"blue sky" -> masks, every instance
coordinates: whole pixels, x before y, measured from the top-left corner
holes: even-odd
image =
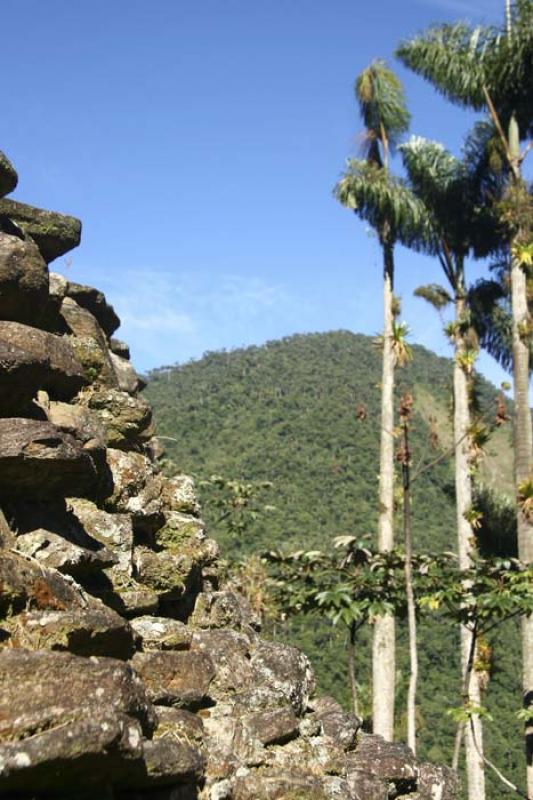
[[[31,0],[2,0],[4,76],[0,144],[19,170],[20,182],[14,198],[81,217],[84,227],[81,247],[52,265],[71,279],[103,288],[124,322],[119,334],[131,344],[133,360],[140,370],[200,356],[206,350],[236,347],[299,332],[345,328],[374,335],[381,327],[381,273],[379,247],[362,223],[336,203],[331,192],[347,157],[356,154],[360,124],[352,95],[355,75],[376,56],[391,61],[395,45],[432,22],[468,18],[474,21],[499,22],[505,0],[382,0],[373,4],[359,0]],[[437,315],[411,294],[418,284],[441,279],[437,265],[431,261],[399,249],[397,257],[397,288],[414,341],[449,355]],[[473,117],[445,103],[424,83],[398,66],[413,116],[412,132],[443,141],[456,152]],[[503,374],[484,357],[481,368],[495,381]],[[481,275],[481,266],[472,266],[470,277]]]

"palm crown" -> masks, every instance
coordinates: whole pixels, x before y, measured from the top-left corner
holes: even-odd
[[[401,44],[397,51],[397,56],[407,67],[428,80],[444,95],[454,103],[480,111],[487,107],[487,94],[497,111],[503,125],[507,126],[511,118],[515,116],[522,139],[533,134],[533,11],[533,0],[517,0],[513,9],[511,32],[491,27],[471,27],[463,23],[432,27],[421,35]]]
[[[388,154],[390,149],[394,149],[400,138],[409,129],[410,117],[401,83],[392,70],[381,60],[375,60],[357,77],[355,84],[355,96],[365,128],[366,159],[380,166],[388,166]]]

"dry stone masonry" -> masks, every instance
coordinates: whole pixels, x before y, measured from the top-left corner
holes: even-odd
[[[80,243],[80,221],[3,198],[17,186],[17,174],[7,158],[0,152],[0,798],[100,798],[130,800],[382,800],[403,796],[415,800],[453,800],[458,787],[446,769],[418,764],[407,748],[361,732],[359,721],[331,699],[316,696],[312,669],[306,657],[291,646],[261,640],[257,622],[244,599],[218,583],[218,546],[205,532],[192,480],[183,474],[167,480],[159,469],[150,408],[139,393],[144,386],[130,364],[128,346],[112,337],[120,321],[102,293],[49,271],[49,263]]]

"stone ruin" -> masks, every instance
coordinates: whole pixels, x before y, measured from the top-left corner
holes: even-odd
[[[128,346],[112,337],[120,321],[102,293],[49,272],[48,264],[80,243],[80,221],[3,198],[17,186],[17,174],[6,157],[0,152],[0,666],[0,798],[114,798],[122,800],[370,800],[405,797],[415,800],[451,800],[457,796],[457,781],[449,770],[418,763],[408,748],[362,732],[359,721],[330,698],[316,696],[312,669],[306,657],[290,645],[262,640],[258,623],[244,598],[222,586],[217,568],[218,546],[205,532],[192,480],[185,474],[166,479],[157,465],[159,451],[150,408],[140,393],[144,385],[130,364]]]

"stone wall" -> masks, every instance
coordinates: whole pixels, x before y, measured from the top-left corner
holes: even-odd
[[[140,395],[143,385],[130,364],[128,346],[112,337],[120,321],[102,293],[49,272],[48,263],[79,244],[81,225],[77,220],[5,199],[0,202],[0,796],[182,800],[384,800],[403,796],[418,800],[453,800],[457,784],[449,771],[417,763],[407,748],[361,733],[359,721],[330,698],[316,696],[312,669],[305,655],[288,645],[264,641],[246,601],[219,584],[217,543],[206,535],[192,480],[184,474],[168,480],[160,473],[150,408]],[[18,176],[6,157],[0,153],[0,198],[15,188]]]

